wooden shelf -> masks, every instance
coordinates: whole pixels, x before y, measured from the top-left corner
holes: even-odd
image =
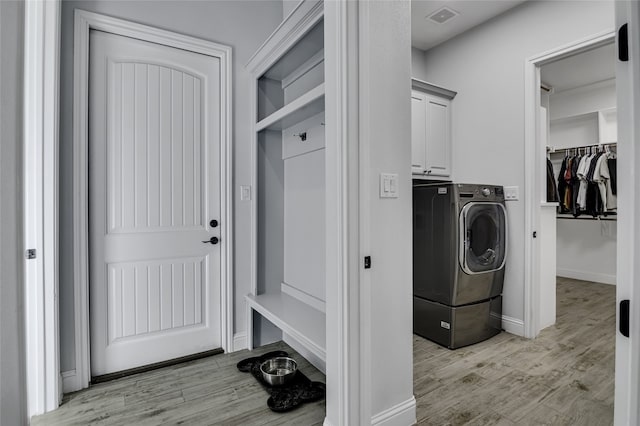
[[[284,293],[267,293],[259,295],[248,294],[245,298],[250,308],[256,311],[284,332],[292,337],[324,362],[326,362],[326,322],[324,313],[297,299]]]
[[[266,129],[281,131],[317,114],[324,111],[324,106],[325,84],[322,83],[273,113],[263,119],[256,124],[256,133]]]

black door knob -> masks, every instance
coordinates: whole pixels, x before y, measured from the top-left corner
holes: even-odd
[[[218,226],[218,221],[214,219],[210,221],[210,225],[213,229],[214,228]]]
[[[214,236],[210,238],[210,240],[201,241],[204,243],[217,244],[219,242],[219,238]]]

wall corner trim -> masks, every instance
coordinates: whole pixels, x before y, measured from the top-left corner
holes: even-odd
[[[373,416],[370,423],[375,426],[380,425],[388,426],[404,424],[408,425],[416,423],[416,401],[413,395],[410,398],[383,411]]]

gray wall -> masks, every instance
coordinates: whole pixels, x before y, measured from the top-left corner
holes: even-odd
[[[282,19],[282,1],[163,1],[159,2],[137,1],[97,1],[64,1],[62,7],[61,105],[60,170],[60,194],[61,198],[60,225],[60,317],[61,339],[61,371],[67,371],[75,368],[73,302],[73,276],[72,159],[73,35],[73,13],[76,8],[121,18],[229,45],[233,48],[233,162],[234,238],[235,256],[234,279],[235,315],[234,328],[235,332],[246,330],[244,296],[250,290],[250,269],[247,261],[250,255],[250,201],[239,201],[239,185],[250,185],[250,115],[249,94],[250,76],[244,67],[250,57],[280,23]]]
[[[426,52],[422,50],[412,46],[411,51],[411,70],[412,72],[411,77],[426,81],[428,74],[426,66],[425,56]]]
[[[525,207],[524,198],[525,174],[524,115],[524,64],[526,59],[532,56],[606,30],[614,30],[614,1],[536,1],[525,3],[498,17],[428,51],[425,56],[426,80],[459,92],[453,103],[453,158],[456,181],[483,182],[520,186],[520,200],[507,203],[509,219],[509,247],[504,290],[504,315],[520,320],[524,318],[524,281]]]
[[[22,214],[22,97],[24,5],[22,1],[0,1],[0,50],[2,57],[0,64],[0,425],[20,425],[26,423],[26,401],[25,392],[23,303]]]

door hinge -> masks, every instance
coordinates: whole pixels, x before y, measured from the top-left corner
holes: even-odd
[[[627,300],[620,301],[619,322],[619,330],[622,335],[629,338],[630,320],[630,302],[631,301]]]
[[[27,249],[25,253],[25,258],[28,259],[35,259],[36,257],[36,249]]]
[[[532,237],[535,238],[537,238],[537,231],[533,231]]]
[[[620,27],[618,31],[618,56],[620,61],[625,62],[629,61],[628,40],[628,24],[625,24]]]

